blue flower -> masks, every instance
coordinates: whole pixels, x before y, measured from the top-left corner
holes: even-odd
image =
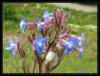
[[[86,45],[83,45],[82,48],[78,49],[79,57],[80,59],[82,56],[82,54],[84,50],[86,47]]]
[[[80,46],[83,45],[83,42],[86,35],[86,33],[82,33],[81,35],[81,39],[79,44]]]
[[[80,46],[80,42],[75,38],[69,38],[68,41],[69,42],[73,44],[73,45],[77,47]]]
[[[40,54],[44,51],[46,47],[45,44],[47,41],[47,39],[45,38],[41,38],[40,36],[36,36],[35,41],[33,44],[33,45],[35,48],[38,54]]]
[[[53,13],[49,13],[49,11],[47,10],[45,10],[43,16],[43,18],[44,20],[48,18],[53,16]]]
[[[26,23],[23,17],[20,22],[20,28],[22,31],[23,33],[26,26]]]
[[[69,51],[74,50],[75,50],[75,46],[71,43],[70,42],[66,42],[62,45],[65,47],[64,53],[67,54],[69,54]]]
[[[35,18],[39,29],[42,30],[43,30],[43,25],[40,21],[37,15],[35,15]]]
[[[71,47],[73,48],[66,47],[64,51],[65,54],[70,54],[68,53],[72,50],[75,50],[75,47]]]
[[[15,41],[11,39],[6,40],[8,41],[8,45],[4,48],[7,50],[9,50],[13,57],[16,53],[16,49],[15,48],[17,45]]]
[[[75,50],[75,48],[79,46],[79,41],[75,38],[69,38],[68,41],[67,41],[62,45],[66,48],[65,49],[64,53],[67,54],[70,52],[68,51]]]
[[[64,51],[65,54],[69,54],[70,48],[69,50],[69,46],[68,48],[66,47]]]
[[[70,39],[63,44],[63,45],[65,48],[64,53],[67,54],[70,52],[68,51],[75,50],[76,47],[81,45],[79,45],[80,42],[76,39],[72,38],[68,38]],[[83,45],[82,48],[78,48],[79,58],[81,58],[83,52],[86,47],[86,45]]]

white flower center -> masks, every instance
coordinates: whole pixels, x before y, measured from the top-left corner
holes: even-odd
[[[41,48],[42,44],[40,41],[38,44]]]

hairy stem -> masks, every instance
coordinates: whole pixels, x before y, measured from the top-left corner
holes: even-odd
[[[36,65],[36,61],[35,52],[34,54],[34,59],[33,70],[34,73]]]
[[[21,60],[21,67],[24,72],[25,74],[26,72],[25,63],[25,59],[23,57]]]

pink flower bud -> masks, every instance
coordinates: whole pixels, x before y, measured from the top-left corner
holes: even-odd
[[[32,22],[29,22],[26,24],[27,28],[31,30],[36,28],[36,24]]]
[[[61,18],[63,13],[62,9],[58,8],[56,12],[55,11],[55,16],[59,18]]]
[[[44,26],[47,28],[51,27],[53,25],[53,21],[52,18],[49,18],[44,21]]]
[[[62,9],[58,8],[56,12],[54,12],[55,20],[56,18],[57,25],[59,25],[64,22],[66,18],[68,15],[64,13]]]

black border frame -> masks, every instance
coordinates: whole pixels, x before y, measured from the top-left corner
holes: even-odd
[[[2,37],[0,39],[1,39],[1,45],[3,46],[3,40],[2,41],[3,36],[1,35],[3,35],[3,29],[2,31],[3,27],[2,28],[3,24],[3,20],[2,22],[3,18],[3,3],[15,3],[19,2],[17,3],[22,2],[22,3],[26,2],[24,3],[29,2],[35,2],[35,1],[8,1],[6,0],[2,2],[1,5],[1,12],[0,10],[1,16],[1,22],[2,26],[1,27],[1,32],[0,33],[2,34],[0,34]],[[3,57],[2,59],[3,55],[3,48],[4,47],[1,48],[2,52],[0,52],[0,57],[1,55],[0,59],[1,57],[0,61],[1,59],[1,68],[0,66],[1,70],[1,73],[5,75],[12,75],[10,74],[15,75],[19,74],[18,75],[20,74],[21,75],[45,75],[43,74],[41,74],[37,73],[39,74],[33,73],[25,73],[27,74],[21,73],[3,73],[3,59],[2,61]],[[66,0],[68,1],[62,1],[58,0],[60,1],[57,0],[55,1],[50,1],[50,3],[55,2],[60,3],[58,2],[62,3],[67,2],[71,2],[72,4],[72,2],[76,3],[79,2],[77,3],[88,2],[92,2],[95,3],[93,2],[97,3],[98,9],[99,7],[99,2],[97,1],[91,1],[93,0],[89,1],[74,1],[68,0],[70,1]],[[80,75],[83,75],[88,74],[86,75],[97,74],[98,73],[99,65],[99,56],[98,58],[99,54],[99,50],[98,52],[97,50],[97,73],[83,73],[85,74],[81,73]],[[47,75],[78,75],[75,73],[76,74],[73,73],[45,73],[46,76]],[[36,0],[36,2],[36,3],[40,2],[38,3],[43,3],[46,1],[38,1]],[[99,28],[97,28],[97,35],[99,31]],[[98,23],[97,21],[98,25],[99,27],[99,21],[98,20],[100,19],[97,19]],[[99,9],[97,12],[97,15],[99,15]],[[98,38],[97,42],[99,42],[99,38]],[[99,18],[99,16],[96,17]],[[96,36],[99,37],[98,35]],[[98,44],[97,47],[99,46]],[[49,2],[48,0],[47,2]],[[96,49],[98,50],[98,48]]]

